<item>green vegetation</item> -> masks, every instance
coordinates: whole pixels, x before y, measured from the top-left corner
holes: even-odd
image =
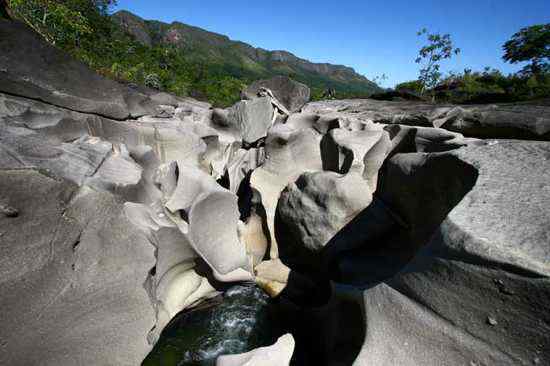
[[[503,48],[505,52],[503,59],[508,62],[512,63],[525,62],[530,62],[522,71],[523,74],[530,75],[540,75],[550,73],[550,24],[544,25],[537,25],[521,29],[518,33],[514,34],[510,40],[504,44]]]
[[[161,46],[149,47],[138,42],[115,23],[109,15],[109,10],[116,2],[112,0],[68,0],[64,1],[44,0],[8,0],[8,4],[14,16],[24,21],[48,41],[79,59],[103,75],[123,82],[137,84],[171,92],[181,96],[192,96],[212,101],[215,105],[226,106],[238,100],[239,93],[244,84],[236,78],[230,76],[224,71],[203,63],[190,61],[184,51],[172,46]]]
[[[422,85],[420,93],[422,96],[426,91],[435,87],[439,82],[442,75],[440,71],[442,61],[460,53],[460,49],[454,47],[451,38],[449,34],[439,35],[441,34],[431,34],[424,28],[416,34],[420,36],[426,35],[428,44],[421,48],[419,52],[419,55],[415,62],[422,65],[418,80]]]
[[[29,25],[49,42],[87,64],[103,75],[123,82],[140,85],[212,102],[215,106],[228,106],[240,99],[240,91],[249,83],[260,78],[266,78],[281,74],[290,76],[310,86],[314,97],[320,98],[326,89],[333,88],[338,92],[338,97],[366,96],[379,89],[374,83],[346,68],[337,69],[334,75],[324,75],[301,64],[302,60],[282,51],[280,59],[268,51],[256,49],[244,43],[232,41],[226,37],[179,23],[167,24],[155,21],[146,21],[126,12],[120,12],[112,16],[108,13],[116,4],[116,0],[7,0],[11,14]],[[124,21],[129,21],[133,27],[124,27]]]
[[[64,50],[105,76],[127,83],[140,85],[212,102],[215,106],[228,106],[237,101],[243,88],[254,80],[280,75],[287,75],[311,87],[313,100],[322,99],[328,89],[335,90],[337,99],[364,97],[381,90],[378,86],[350,69],[342,66],[315,65],[284,51],[272,52],[254,48],[244,43],[233,41],[224,36],[179,23],[168,24],[156,21],[147,21],[124,11],[111,16],[109,12],[116,3],[114,0],[0,0],[0,16],[5,17],[9,15],[25,22],[52,44]],[[497,70],[487,68],[483,71],[465,70],[461,73],[453,73],[443,76],[441,72],[441,62],[449,59],[461,51],[453,45],[450,34],[431,34],[425,28],[417,34],[426,37],[427,44],[420,49],[416,62],[421,64],[419,79],[396,85],[396,90],[411,92],[418,95],[428,95],[435,101],[463,103],[520,101],[550,96],[550,24],[530,26],[521,30],[503,45],[503,59],[511,63],[527,62],[526,66],[516,74],[504,75]],[[384,82],[385,74],[375,80]],[[8,13],[4,8],[4,2],[9,6]]]
[[[509,63],[529,62],[519,73],[504,75],[498,70],[488,67],[483,71],[474,71],[467,69],[460,73],[449,73],[446,77],[442,77],[436,62],[458,52],[454,49],[449,36],[428,35],[429,45],[421,49],[420,53],[421,57],[415,61],[427,59],[427,66],[421,68],[420,79],[403,83],[396,86],[396,90],[408,92],[419,95],[428,93],[437,101],[459,103],[515,102],[550,97],[550,24],[529,27],[522,29],[503,45],[504,52],[503,59]]]

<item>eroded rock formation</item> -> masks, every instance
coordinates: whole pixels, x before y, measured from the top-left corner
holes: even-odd
[[[295,365],[509,365],[550,363],[548,301],[550,290],[548,249],[550,214],[550,108],[504,105],[465,107],[365,100],[306,103],[310,92],[285,78],[258,83],[245,92],[247,99],[223,111],[205,103],[145,90],[134,90],[103,78],[49,46],[22,24],[0,19],[0,203],[0,363],[8,365],[140,365],[173,317],[219,295],[226,283],[255,282],[276,298],[282,322],[290,333],[272,346],[237,355],[220,356],[218,365],[288,365],[292,356]],[[501,140],[504,136],[538,141]]]

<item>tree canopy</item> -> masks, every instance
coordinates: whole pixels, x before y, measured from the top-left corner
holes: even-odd
[[[550,24],[536,25],[524,28],[512,36],[512,38],[503,45],[504,53],[503,59],[508,62],[512,63],[527,62],[531,62],[524,70],[524,72],[529,72],[533,74],[539,74],[545,72],[549,72],[550,48]]]
[[[418,58],[414,62],[423,65],[420,71],[419,80],[422,85],[422,93],[427,89],[435,87],[438,83],[442,75],[440,71],[440,64],[442,60],[449,59],[454,55],[460,54],[460,49],[454,47],[450,34],[445,34],[429,33],[427,29],[424,28],[416,34],[420,36],[426,35],[428,44],[420,49]]]

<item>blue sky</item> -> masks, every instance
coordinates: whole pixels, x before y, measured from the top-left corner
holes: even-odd
[[[459,1],[437,0],[351,0],[341,1],[277,0],[234,1],[222,0],[118,0],[118,9],[129,10],[144,18],[171,22],[175,20],[226,35],[233,39],[271,50],[287,50],[303,58],[316,62],[327,62],[347,65],[371,79],[384,73],[390,78],[383,85],[387,87],[403,81],[415,79],[419,66],[413,62],[423,42],[415,35],[418,30],[425,27],[434,32],[450,33],[456,45],[462,49],[462,53],[455,59],[444,64],[443,71],[461,71],[465,68],[482,69],[486,66],[495,67],[507,73],[517,71],[521,66],[505,64],[502,60],[502,44],[521,28],[530,25],[550,22],[550,0],[465,0]]]

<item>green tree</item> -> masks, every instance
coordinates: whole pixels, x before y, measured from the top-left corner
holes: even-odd
[[[460,49],[454,47],[453,43],[449,34],[431,34],[424,28],[416,34],[421,37],[425,35],[428,43],[420,49],[419,54],[415,62],[422,65],[419,76],[419,80],[422,86],[421,90],[421,94],[425,94],[425,91],[435,87],[441,79],[442,74],[440,70],[442,61],[460,53]]]
[[[523,70],[523,73],[533,75],[539,75],[550,72],[550,24],[536,25],[524,28],[512,36],[510,40],[503,45],[504,53],[503,59],[509,63],[530,62]]]
[[[50,0],[8,0],[8,3],[15,16],[23,20],[50,43],[64,45],[77,42],[83,35],[92,33],[92,30],[86,18],[78,11],[73,9],[63,2]]]

